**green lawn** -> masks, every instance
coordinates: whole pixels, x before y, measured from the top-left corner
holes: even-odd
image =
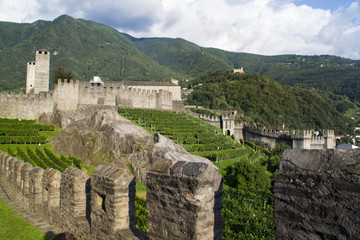
[[[42,232],[37,228],[33,226],[27,222],[20,216],[15,212],[0,199],[0,240],[47,240],[51,239]]]

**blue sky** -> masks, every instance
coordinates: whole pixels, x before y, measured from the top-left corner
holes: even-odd
[[[0,0],[0,21],[30,23],[40,19],[45,20],[52,20],[63,14],[78,18],[99,22],[136,37],[159,37],[182,38],[195,43],[203,47],[213,47],[236,52],[246,52],[267,55],[290,54],[315,55],[327,54],[341,56],[354,59],[360,59],[360,0],[236,0],[100,0],[33,0],[29,1],[19,0]]]
[[[304,4],[312,7],[322,9],[334,11],[338,9],[340,7],[349,7],[350,4],[355,1],[347,0],[296,0],[293,2],[297,5],[301,5]]]

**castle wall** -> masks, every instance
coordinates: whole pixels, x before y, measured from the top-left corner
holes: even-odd
[[[97,87],[97,86],[92,87],[86,83],[81,83],[79,87],[79,103],[84,105],[88,104],[93,105],[98,105],[119,106],[123,108],[137,108],[154,109],[173,110],[172,97],[171,93],[161,90],[158,91],[152,90],[153,91],[141,89],[128,87],[111,85]]]
[[[359,209],[360,203],[360,175],[358,171],[360,168],[360,150],[330,149],[328,150],[286,150],[283,155],[280,161],[279,171],[274,175],[274,188],[275,206],[274,211],[275,239],[297,239],[301,240],[310,239],[359,239],[360,234],[359,229],[360,213]]]
[[[172,94],[166,91],[161,90],[157,91],[153,91],[124,87],[91,87],[78,81],[66,80],[64,82],[60,81],[56,84],[54,90],[50,92],[37,94],[16,94],[0,93],[0,117],[31,119],[37,119],[43,113],[52,113],[55,107],[60,110],[76,110],[79,104],[84,105],[97,105],[118,106],[124,108],[141,108],[148,109],[173,110],[173,103]]]
[[[38,166],[34,167],[5,153],[0,150],[0,183],[9,198],[23,208],[45,219],[62,231],[71,232],[80,239],[145,239],[145,233],[135,229],[135,180],[128,170],[110,166],[100,165],[93,171],[90,177],[81,170],[69,167],[62,173],[50,168],[44,170]],[[159,159],[151,166],[147,181],[147,198],[148,224],[147,239],[222,239],[221,201],[222,179],[216,167],[209,161],[188,159],[191,155],[181,155],[174,154],[171,159]],[[29,191],[26,195],[25,186],[29,186]]]
[[[269,149],[274,149],[276,144],[276,138],[272,138],[267,136],[264,136],[258,133],[250,132],[252,131],[247,131],[245,130],[243,134],[245,140],[247,140],[255,143],[256,144],[260,145]]]
[[[0,117],[7,118],[33,119],[37,119],[42,113],[52,113],[55,106],[53,97],[52,93],[30,94],[16,94],[12,93],[10,94],[3,92],[0,95]]]
[[[78,106],[80,100],[79,91],[79,81],[68,80],[64,80],[64,82],[60,80],[57,81],[59,82],[55,85],[54,90],[54,100],[58,109],[61,110],[76,110]]]
[[[244,124],[242,123],[235,123],[234,131],[235,141],[241,142],[239,141],[242,139],[244,139],[244,134],[243,136],[244,130],[243,132],[244,126]]]
[[[243,135],[244,139],[256,143],[269,149],[274,149],[276,144],[284,143],[290,146],[292,146],[292,141],[290,135],[287,134],[287,132],[283,132],[279,131],[271,130],[264,128],[260,128],[246,125],[244,126]]]
[[[130,86],[128,87],[132,87],[146,91],[160,91],[158,90],[166,91],[171,93],[174,101],[181,101],[181,87],[179,86],[147,86],[138,85],[134,86]]]
[[[221,118],[216,116],[210,116],[202,114],[195,113],[189,110],[184,111],[188,114],[200,119],[218,128],[221,128]]]
[[[139,89],[143,91],[150,91],[148,92],[163,90],[171,93],[173,97],[173,101],[182,101],[181,94],[181,88],[176,82],[173,78],[171,82],[162,82],[144,81],[140,81],[124,82],[114,81],[112,82],[108,81],[104,83],[105,87],[112,87],[123,86],[125,87]]]

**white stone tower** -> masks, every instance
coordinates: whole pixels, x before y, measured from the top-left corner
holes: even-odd
[[[26,87],[26,93],[30,93],[34,92],[35,77],[35,62],[33,61],[27,63],[27,70]]]
[[[32,92],[36,94],[40,92],[45,92],[49,91],[49,82],[50,60],[50,54],[51,53],[46,50],[37,50],[36,53],[35,59],[35,63],[30,61],[27,65],[27,76],[26,93],[30,93]]]
[[[35,86],[34,93],[36,94],[40,92],[45,91],[45,92],[49,91],[49,80],[50,60],[50,52],[49,52],[45,50],[38,50],[40,51],[36,51],[35,66]]]

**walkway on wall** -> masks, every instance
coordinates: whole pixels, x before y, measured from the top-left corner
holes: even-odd
[[[26,211],[11,200],[6,193],[0,183],[0,199],[6,204],[10,207],[26,221],[30,223],[32,225],[36,227],[49,237],[53,237],[55,234],[60,232],[60,231],[50,224],[31,213]]]

